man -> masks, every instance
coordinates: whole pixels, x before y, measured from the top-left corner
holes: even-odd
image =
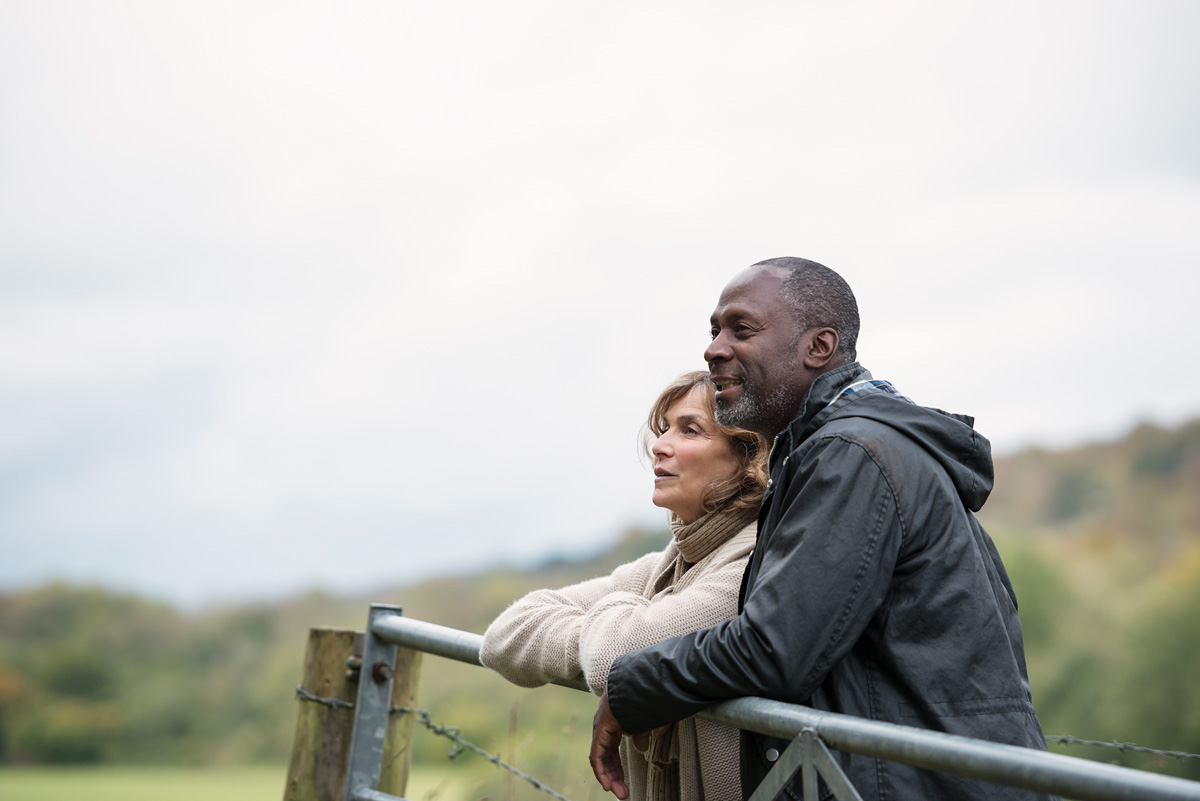
[[[859,317],[853,293],[839,275],[815,262],[784,257],[755,264],[727,285],[712,316],[712,342],[704,354],[715,383],[718,421],[776,437],[770,463],[771,481],[759,514],[759,537],[744,578],[738,618],[628,654],[614,662],[594,723],[592,766],[602,786],[624,799],[626,791],[616,747],[623,732],[641,735],[725,699],[756,695],[841,713],[1045,750],[1045,743],[1030,697],[1015,596],[995,547],[974,516],[992,489],[990,444],[972,429],[973,420],[917,406],[884,381],[877,381],[855,361]],[[837,751],[841,766],[864,799],[1034,798],[1036,794]],[[741,762],[743,794],[751,794],[788,742],[743,731]],[[787,793],[802,797],[798,775]]]

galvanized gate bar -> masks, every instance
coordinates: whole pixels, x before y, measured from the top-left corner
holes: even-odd
[[[796,738],[806,727],[814,730],[824,742],[840,750],[1000,784],[1067,796],[1080,801],[1132,801],[1136,799],[1162,799],[1166,801],[1200,801],[1200,783],[1052,753],[827,712],[760,698],[743,698],[722,702],[699,713],[698,717],[731,726],[788,739]],[[481,636],[400,616],[396,607],[372,606],[368,629],[374,636],[367,641],[379,640],[478,665]],[[382,733],[378,751],[372,788],[377,780],[382,752]],[[587,689],[581,680],[555,682],[578,689]],[[364,677],[369,663],[364,656]],[[356,719],[355,738],[360,726]]]
[[[395,614],[384,614],[370,617],[371,633],[393,644],[479,666],[479,655],[483,638],[479,635]]]
[[[405,801],[405,799],[376,790],[365,787],[359,787],[354,792],[351,801]]]
[[[397,645],[466,663],[481,666],[479,655],[483,636],[419,620],[393,615],[382,615],[372,620],[372,631],[379,637]],[[589,692],[586,682],[581,677],[576,679],[562,679],[551,682],[558,685]]]
[[[375,623],[383,617],[400,619],[401,608],[394,606],[375,604],[370,609],[355,707],[354,722],[343,797],[344,801],[366,801],[361,791],[375,792],[381,772],[386,732],[391,704],[391,695],[397,647],[374,634]],[[378,794],[384,798],[392,798],[384,794]]]
[[[811,794],[805,796],[806,801],[810,798],[817,799],[816,779],[818,775],[823,778],[838,801],[864,801],[813,728],[805,728],[799,736],[800,744],[803,749],[805,777],[805,792],[810,793],[809,784],[811,784]]]
[[[818,775],[825,780],[836,801],[863,801],[817,734],[812,728],[806,728],[790,743],[752,795],[749,801],[772,801],[777,798],[798,771],[802,771],[803,801],[818,801]]]
[[[720,703],[700,714],[711,720],[773,736],[790,738],[805,727],[814,728],[825,742],[836,749],[1005,785],[1068,796],[1081,801],[1130,801],[1149,798],[1185,801],[1200,801],[1200,783],[1042,751],[832,713],[761,698],[743,698]]]
[[[802,767],[806,767],[805,753],[800,740],[796,739],[785,749],[751,796],[747,801],[774,801]],[[816,800],[815,780],[811,793],[808,787],[808,775],[806,770],[803,801]]]

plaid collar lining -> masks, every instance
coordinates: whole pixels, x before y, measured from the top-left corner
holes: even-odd
[[[856,392],[873,387],[877,388],[890,394],[907,403],[914,403],[913,400],[899,392],[889,381],[874,379],[866,379],[849,384],[833,401],[833,403]]]

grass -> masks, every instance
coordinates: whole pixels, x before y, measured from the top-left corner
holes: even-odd
[[[69,799],[87,799],[91,801],[161,801],[168,798],[174,801],[258,801],[282,798],[286,771],[286,766],[245,766],[213,768],[129,766],[77,767],[41,767],[0,767],[0,797],[7,801],[65,801]]]
[[[71,798],[91,801],[163,801],[281,801],[284,789],[286,765],[238,766],[216,768],[135,766],[61,767],[0,767],[0,798],[4,801],[66,801]],[[413,767],[406,795],[414,801],[473,801],[481,796],[479,783],[470,771],[455,770],[454,766],[438,767]]]

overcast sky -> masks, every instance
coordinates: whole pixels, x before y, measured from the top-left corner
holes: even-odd
[[[923,404],[974,415],[998,453],[1116,437],[1140,420],[1174,423],[1199,413],[1200,288],[1200,3],[918,3],[394,2],[0,2],[0,592],[61,578],[139,592],[185,605],[273,597],[314,588],[355,593],[435,573],[604,546],[630,525],[662,525],[637,437],[649,405],[670,378],[703,365],[709,315],[725,281],[750,262],[785,254],[814,258],[844,274],[862,306],[861,362]]]

